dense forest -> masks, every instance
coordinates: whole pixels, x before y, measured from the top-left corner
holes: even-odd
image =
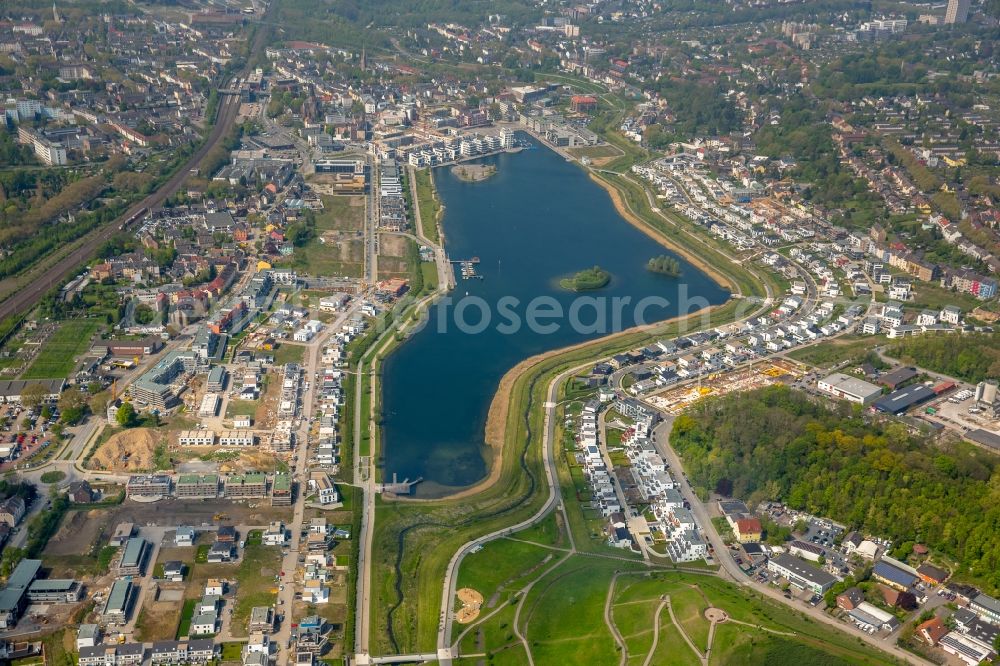
[[[914,541],[928,545],[935,553],[955,561],[956,572],[995,593],[1000,587],[1000,506],[1000,469],[994,456],[964,443],[933,443],[909,433],[904,425],[895,421],[869,420],[848,403],[833,404],[833,410],[783,386],[773,387],[706,400],[675,421],[670,441],[684,459],[686,470],[696,487],[746,499],[752,504],[764,500],[780,500],[794,508],[830,518],[867,532],[893,539],[898,554],[908,553]]]
[[[675,118],[673,126],[677,134],[684,137],[713,136],[728,134],[740,128],[743,119],[740,112],[731,99],[725,96],[726,89],[723,85],[710,86],[693,81],[680,81],[664,78],[656,85],[656,90],[667,100]]]
[[[920,336],[900,339],[891,344],[885,351],[888,356],[899,359],[904,362],[970,382],[978,382],[989,378],[1000,379],[1000,331],[989,334],[974,334],[931,336]]]

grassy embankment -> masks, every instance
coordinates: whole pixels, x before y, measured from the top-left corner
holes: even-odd
[[[412,170],[417,196],[416,204],[419,208],[421,217],[420,232],[427,239],[436,244],[441,242],[438,224],[443,213],[443,207],[438,199],[431,170],[427,169],[417,170]]]

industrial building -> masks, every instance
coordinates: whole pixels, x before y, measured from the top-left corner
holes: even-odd
[[[901,414],[911,408],[933,398],[937,395],[932,388],[921,384],[915,384],[898,390],[871,403],[873,408],[882,412],[896,415]]]
[[[817,384],[818,390],[844,400],[866,406],[872,403],[881,396],[881,387],[842,373],[834,373],[829,376],[819,380]]]

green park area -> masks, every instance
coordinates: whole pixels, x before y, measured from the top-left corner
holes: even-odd
[[[430,169],[412,170],[417,196],[417,204],[419,208],[421,219],[421,231],[424,237],[434,243],[440,243],[437,223],[441,217],[443,209],[436,195],[432,175]]]
[[[484,655],[490,664],[528,663],[527,651],[538,666],[576,663],[649,665],[726,664],[819,664],[823,666],[892,663],[890,658],[846,635],[818,624],[797,611],[744,590],[713,575],[652,569],[642,565],[553,551],[552,558],[540,567],[536,557],[527,557],[524,551],[499,544],[492,557],[496,563],[506,554],[524,568],[520,576],[507,565],[499,575],[484,574],[474,559],[461,580],[489,585],[500,576],[515,581],[503,594],[486,597],[480,616],[464,627],[458,626],[460,653]]]

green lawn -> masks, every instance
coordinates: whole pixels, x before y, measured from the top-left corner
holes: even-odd
[[[71,375],[76,365],[76,358],[89,348],[92,336],[98,331],[101,325],[96,320],[84,319],[80,320],[68,320],[61,323],[56,331],[43,344],[38,354],[22,375],[20,379],[37,379],[64,378]]]
[[[273,591],[277,586],[273,579],[279,573],[281,552],[278,548],[270,547],[248,540],[243,556],[236,573],[238,588],[231,623],[231,628],[234,635],[244,635],[252,608],[256,606],[273,606],[276,602],[277,594]]]
[[[241,400],[233,399],[228,402],[225,415],[225,418],[230,419],[243,415],[253,417],[259,404],[258,400]]]
[[[176,632],[176,640],[189,635],[191,622],[193,618],[195,609],[200,600],[195,598],[191,598],[184,601],[180,619]]]
[[[442,213],[442,208],[437,198],[430,169],[412,170],[417,194],[417,203],[421,217],[422,234],[429,240],[436,244],[440,243],[440,237],[438,231],[437,222]]]
[[[281,343],[277,349],[273,352],[275,364],[280,365],[288,363],[294,363],[301,364],[304,358],[306,347],[302,345],[287,343]]]
[[[207,563],[207,559],[208,553],[211,547],[211,544],[199,544],[197,548],[195,556],[195,563],[203,564]]]
[[[516,590],[520,579],[540,565],[551,555],[561,556],[562,553],[519,541],[500,539],[486,544],[481,551],[465,556],[458,575],[458,588],[470,587],[481,593],[487,601],[500,587],[507,590]]]
[[[226,662],[242,662],[242,649],[245,643],[241,642],[227,642],[221,644],[221,661]]]
[[[852,360],[862,361],[867,353],[885,339],[880,336],[860,336],[848,335],[807,347],[793,350],[787,353],[788,357],[814,366],[829,367],[845,361]]]

